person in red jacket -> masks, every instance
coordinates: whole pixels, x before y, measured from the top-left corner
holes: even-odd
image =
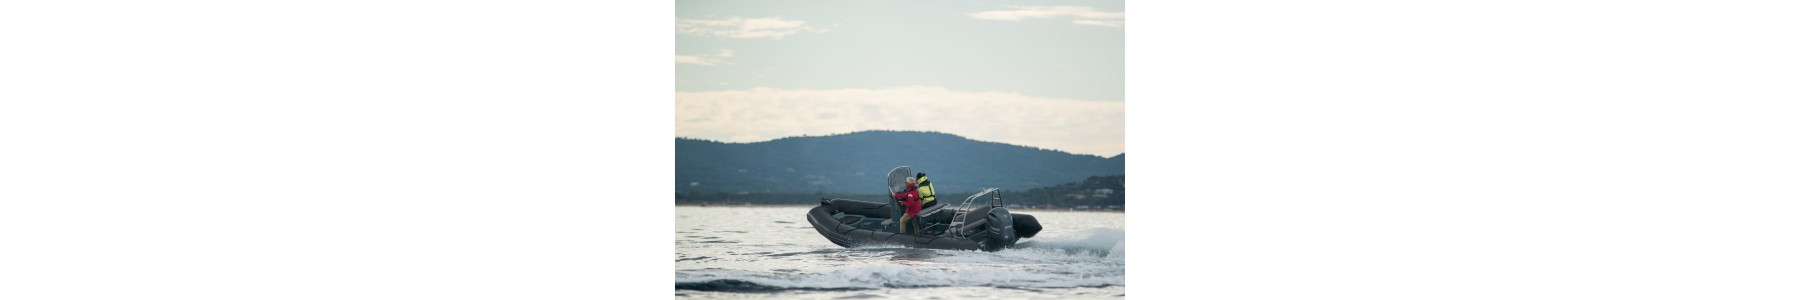
[[[894,195],[894,197],[900,199],[900,203],[905,210],[904,215],[900,220],[900,233],[904,234],[909,232],[909,229],[918,225],[916,221],[917,215],[921,209],[919,195],[916,186],[916,180],[910,177],[906,179],[906,188],[901,192]],[[917,230],[910,231],[916,234]]]

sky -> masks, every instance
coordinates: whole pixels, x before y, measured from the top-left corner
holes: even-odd
[[[682,0],[676,2],[676,136],[732,142],[755,142],[800,135],[816,136],[877,129],[945,132],[975,139],[1104,156],[1124,153],[1124,10],[1122,1],[730,1]]]

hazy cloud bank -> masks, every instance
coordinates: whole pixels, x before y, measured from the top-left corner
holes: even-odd
[[[1015,6],[1011,9],[1005,10],[984,11],[968,14],[975,19],[1007,21],[1021,21],[1031,19],[1053,19],[1070,18],[1072,24],[1116,28],[1122,27],[1124,23],[1124,12],[1103,12],[1090,7],[1068,6]]]
[[[734,52],[728,49],[723,49],[707,54],[685,55],[676,54],[675,59],[677,64],[690,64],[710,66],[724,63],[724,59],[734,56]]]
[[[778,18],[753,18],[732,17],[723,19],[683,19],[677,21],[677,32],[681,34],[700,36],[711,36],[743,39],[764,38],[780,39],[783,37],[801,32],[824,32],[825,30],[808,27],[804,21]]]

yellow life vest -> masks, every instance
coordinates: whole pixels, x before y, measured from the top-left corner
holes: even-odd
[[[917,181],[917,185],[916,189],[922,201],[920,207],[923,208],[927,208],[934,204],[935,204],[935,193],[928,178],[929,177],[919,177]]]

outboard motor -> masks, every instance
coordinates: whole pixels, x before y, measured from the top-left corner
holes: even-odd
[[[1015,244],[1019,237],[1015,232],[1014,227],[1014,219],[1008,210],[1003,207],[997,207],[988,211],[986,224],[989,241],[987,245],[995,250]]]

